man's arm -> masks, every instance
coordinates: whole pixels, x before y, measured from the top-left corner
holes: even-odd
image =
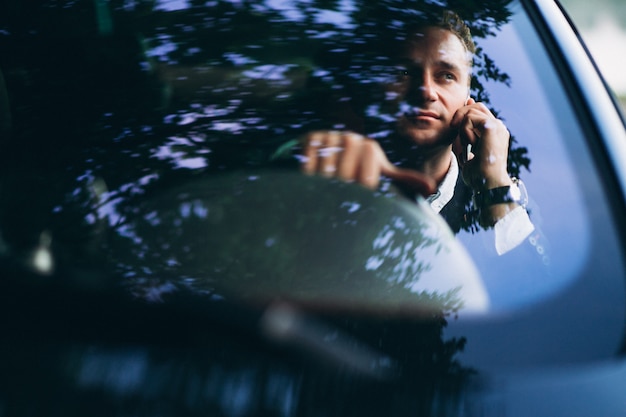
[[[453,148],[462,155],[459,159],[464,179],[472,188],[480,213],[481,225],[486,226],[493,226],[495,230],[496,248],[498,254],[504,254],[522,243],[535,229],[521,200],[521,195],[516,198],[513,194],[520,194],[521,190],[508,173],[507,166],[510,134],[503,122],[495,117],[485,105],[469,99],[467,105],[457,111],[452,120],[452,126],[459,129],[459,134]]]
[[[328,177],[336,177],[349,182],[357,182],[373,190],[379,185],[381,175],[402,183],[408,186],[420,195],[427,196],[435,192],[436,184],[431,178],[417,171],[399,168],[392,164],[388,159],[377,141],[362,136],[352,132],[328,131],[315,131],[307,134],[303,139],[303,154],[302,171],[308,174],[318,174]]]
[[[437,187],[433,179],[417,171],[398,168],[389,161],[377,141],[362,136],[351,132],[329,131],[315,131],[304,136],[302,170],[308,174],[318,174],[328,177],[336,177],[349,182],[357,182],[371,189],[378,187],[382,175],[410,187],[418,194],[428,196],[434,193]],[[510,135],[504,123],[495,117],[485,105],[470,99],[467,104],[456,112],[451,123],[459,132],[453,147],[463,171],[463,178],[473,190],[475,195],[483,194],[516,186],[507,171],[507,163]],[[526,211],[518,202],[511,201],[497,202],[492,201],[481,206],[481,222],[483,226],[494,226],[496,234],[496,248],[500,254],[507,252],[521,243],[534,229]]]

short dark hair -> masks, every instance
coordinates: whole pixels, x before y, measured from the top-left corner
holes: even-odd
[[[468,26],[458,14],[450,10],[445,10],[439,19],[432,22],[431,26],[439,27],[450,31],[456,35],[460,39],[466,50],[472,54],[475,54],[476,50],[475,44],[472,38],[471,32]]]
[[[405,29],[405,36],[411,37],[418,33],[428,28],[440,28],[452,32],[460,41],[466,50],[473,56],[476,52],[476,47],[469,28],[462,18],[456,12],[449,10],[444,10],[443,12],[435,13],[429,13],[408,25]]]

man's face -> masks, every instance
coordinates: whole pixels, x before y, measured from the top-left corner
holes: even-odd
[[[401,107],[397,125],[399,134],[421,147],[448,146],[457,134],[449,126],[455,112],[466,103],[468,97],[470,74],[470,58],[460,39],[453,33],[444,29],[434,27],[427,28],[413,36],[399,56],[399,78],[393,88],[397,100]]]

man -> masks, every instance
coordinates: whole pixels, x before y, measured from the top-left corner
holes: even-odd
[[[496,118],[484,104],[476,102],[470,97],[471,63],[475,48],[468,28],[455,13],[447,12],[441,20],[412,30],[397,52],[398,78],[389,85],[388,96],[393,98],[401,112],[397,116],[395,142],[400,147],[410,144],[414,150],[411,166],[401,168],[390,162],[377,141],[350,132],[322,131],[310,132],[304,139],[302,171],[360,183],[368,188],[376,188],[384,175],[402,186],[428,198],[432,208],[452,222],[451,216],[460,216],[459,210],[449,210],[456,194],[463,192],[463,188],[469,186],[479,207],[483,224],[495,227],[497,253],[504,253],[521,243],[534,229],[523,206],[519,200],[519,187],[506,171],[510,135],[504,123]],[[467,186],[460,181],[460,171]]]

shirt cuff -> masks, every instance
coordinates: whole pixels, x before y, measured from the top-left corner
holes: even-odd
[[[518,206],[497,222],[494,227],[496,252],[500,255],[505,254],[519,245],[533,232],[535,228],[530,219],[524,207]]]

